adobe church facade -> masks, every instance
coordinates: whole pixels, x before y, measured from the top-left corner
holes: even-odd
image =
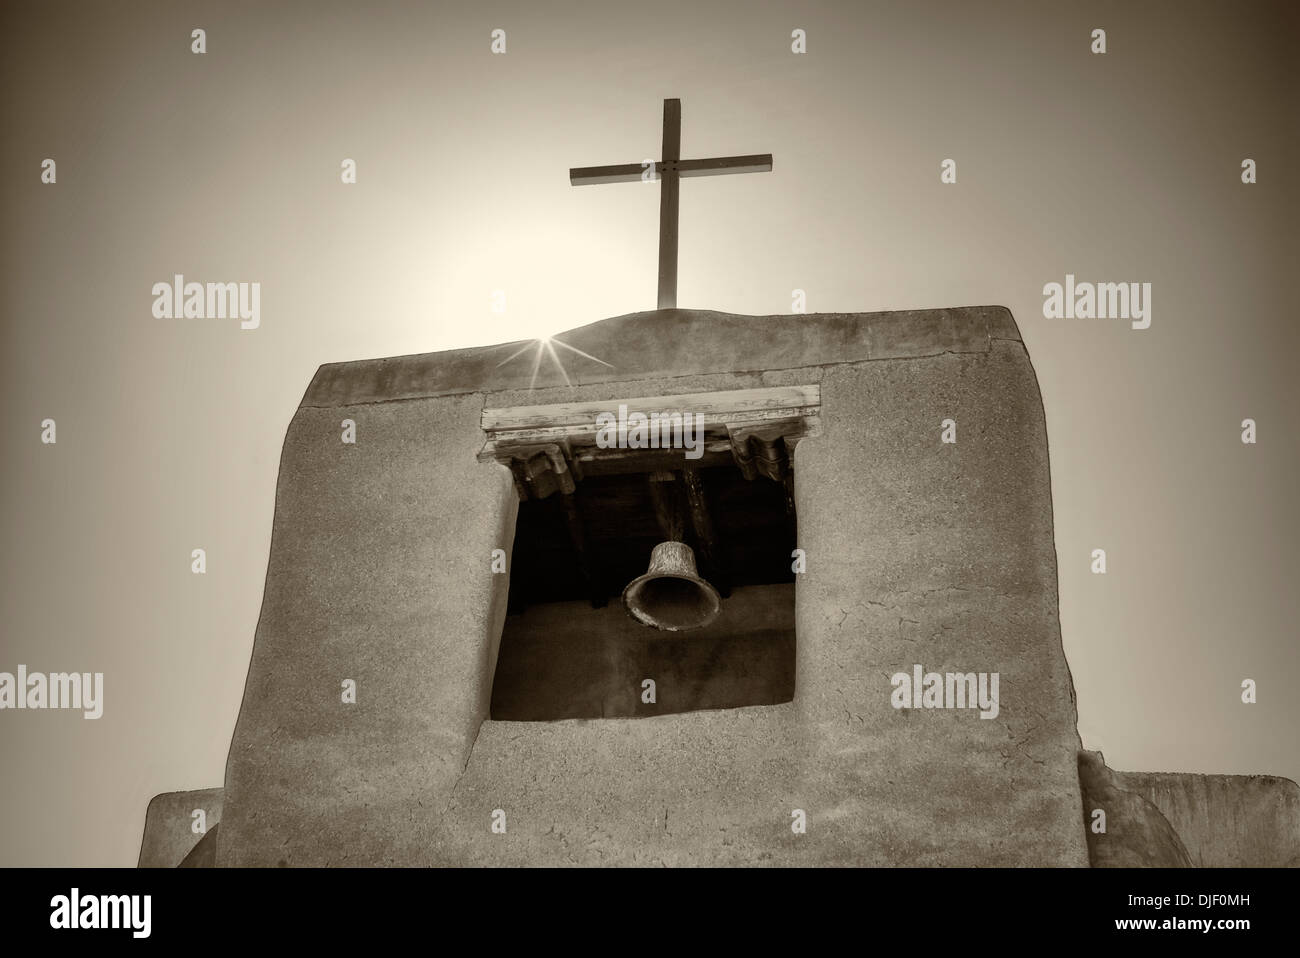
[[[1213,801],[1183,801],[1207,776],[1132,777],[1081,753],[1072,683],[1061,643],[1046,426],[1035,374],[1011,314],[999,306],[902,312],[752,317],[672,308],[618,317],[561,334],[562,350],[518,344],[322,366],[308,388],[283,444],[264,601],[223,788],[193,794],[209,808],[207,836],[192,835],[187,793],[160,796],[151,806],[141,864],[245,866],[430,865],[995,865],[1285,864],[1300,851],[1300,792],[1286,779],[1220,775]],[[659,633],[626,615],[618,590],[649,561],[665,489],[677,496],[700,570],[723,594],[718,618],[700,632]],[[698,462],[681,450],[592,445],[593,409],[672,408],[678,399],[708,427]],[[1237,841],[1206,819],[1247,802]],[[1109,814],[1108,834],[1090,833],[1089,812],[1101,804]]]

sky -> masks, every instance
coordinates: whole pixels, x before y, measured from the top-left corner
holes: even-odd
[[[569,186],[567,169],[658,157],[663,98],[681,98],[684,158],[772,152],[773,172],[682,181],[679,305],[754,315],[788,314],[797,288],[815,313],[997,304],[1013,311],[1038,378],[1048,424],[1063,642],[1077,692],[1081,737],[1116,769],[1300,775],[1300,591],[1295,293],[1300,16],[1288,3],[737,2],[585,3],[52,3],[6,4],[0,16],[0,374],[3,522],[0,669],[104,671],[106,714],[0,712],[0,865],[133,865],[152,795],[221,784],[262,600],[280,449],[287,425],[319,364],[534,338],[655,305],[658,185]],[[260,283],[261,321],[156,319],[151,288],[179,273],[193,280]],[[1045,319],[1043,286],[1078,281],[1152,283],[1150,328],[1110,319]],[[191,574],[191,549],[206,549],[207,574]],[[1107,550],[1108,574],[1090,572],[1094,548]],[[1241,443],[1242,419],[1257,421],[1258,442]],[[1257,680],[1257,703],[1240,702],[1244,678]],[[40,442],[44,418],[57,421],[57,443]],[[1241,182],[1243,159],[1256,160],[1257,183]],[[940,183],[943,160],[955,160],[957,182]],[[192,53],[192,30],[205,30],[206,53]],[[343,160],[356,161],[356,183],[342,183]],[[793,30],[806,32],[806,53],[791,52]],[[1091,52],[1096,28],[1106,30],[1106,53]],[[55,183],[41,182],[44,159],[56,161]],[[490,50],[495,29],[505,30],[505,53]]]

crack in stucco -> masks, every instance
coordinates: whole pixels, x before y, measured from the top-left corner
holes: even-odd
[[[462,767],[450,791],[446,802],[438,817],[439,823],[445,818],[454,801],[457,790],[464,779],[475,748],[479,739],[483,725],[487,720],[481,719],[475,731],[474,736],[466,753]]]
[[[1007,593],[988,586],[975,587],[977,588],[955,587],[913,590],[902,590],[880,593],[896,601],[885,601],[863,598],[857,605],[872,606],[887,610],[897,610],[900,606],[911,605],[904,600],[909,596],[918,597],[923,600],[932,595],[942,593],[970,593],[982,591],[998,597],[1013,600],[1019,600],[1032,597],[1035,593]],[[849,613],[843,609],[839,609],[843,616],[835,627],[842,626]],[[920,624],[914,620],[903,618],[899,620]],[[958,610],[959,613],[970,610]]]

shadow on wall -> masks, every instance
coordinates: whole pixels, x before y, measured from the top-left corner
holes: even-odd
[[[738,587],[723,603],[721,615],[710,625],[684,635],[655,631],[630,618],[617,599],[599,610],[584,602],[547,603],[507,617],[492,692],[491,719],[513,721],[548,721],[566,719],[628,718],[710,709],[777,704],[793,700],[795,651],[794,584]],[[653,681],[653,701],[647,702],[647,681]]]
[[[217,838],[219,830],[219,823],[207,831],[195,846],[180,863],[178,867],[183,868],[208,868],[215,867],[216,857]]]
[[[1079,754],[1079,772],[1083,803],[1083,817],[1091,867],[1300,867],[1300,786],[1288,779],[1270,776],[1119,772],[1107,768],[1101,753],[1085,751]]]

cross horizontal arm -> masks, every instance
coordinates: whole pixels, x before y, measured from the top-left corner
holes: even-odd
[[[571,168],[569,172],[571,185],[590,185],[606,183],[635,181],[641,179],[644,168],[640,163],[618,165],[580,168]],[[658,179],[657,172],[652,178]]]
[[[677,161],[676,167],[680,175],[684,177],[761,172],[768,172],[772,170],[772,154],[763,154]]]
[[[676,170],[681,177],[691,177],[739,173],[767,172],[772,170],[772,154],[760,154],[717,158],[678,160],[668,164],[657,164],[648,178],[658,180],[662,170]],[[571,185],[589,185],[640,180],[645,169],[642,163],[580,168],[571,168],[569,172]]]

